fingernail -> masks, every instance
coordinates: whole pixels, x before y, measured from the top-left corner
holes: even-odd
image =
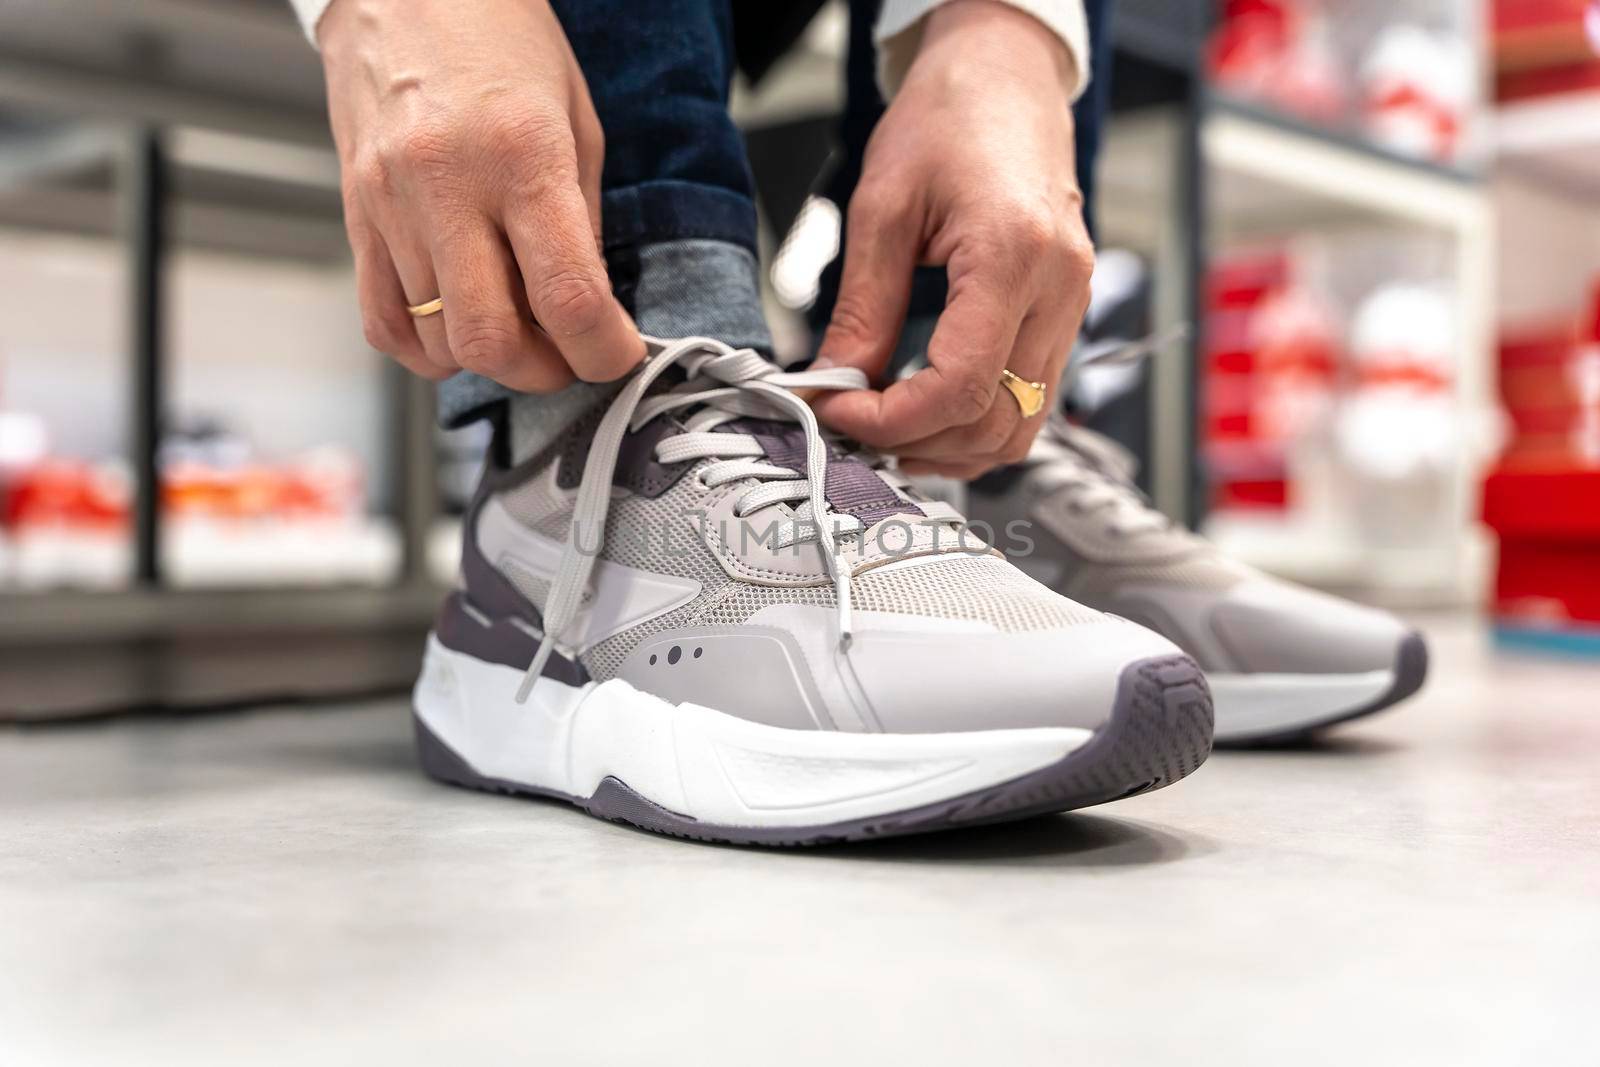
[[[837,365],[836,361],[828,355],[818,355],[811,363],[811,369],[822,369],[832,367]]]

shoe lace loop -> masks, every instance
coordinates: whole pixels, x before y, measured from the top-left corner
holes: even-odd
[[[1135,463],[1131,456],[1112,440],[1073,424],[1058,413],[1051,416],[1025,461],[1041,489],[1067,491],[1070,507],[1086,513],[1105,512],[1108,532],[1124,536],[1169,529],[1172,521],[1155,509],[1133,483]]]
[[[613,400],[591,441],[561,562],[545,604],[543,637],[515,697],[524,703],[558,642],[578,612],[597,553],[579,547],[581,529],[604,531],[614,473],[624,437],[664,413],[698,407],[685,421],[686,431],[657,443],[657,458],[665,463],[718,456],[700,475],[709,486],[750,478],[763,482],[742,494],[738,506],[741,516],[775,502],[800,501],[795,520],[780,527],[779,540],[791,544],[817,537],[837,596],[841,651],[851,643],[850,566],[837,545],[840,536],[860,529],[861,522],[850,515],[830,515],[824,491],[829,446],[807,401],[793,392],[798,389],[848,390],[868,387],[864,373],[847,367],[786,372],[752,349],[737,349],[710,338],[691,337],[669,342],[647,337],[646,342],[656,349]],[[722,424],[746,416],[787,419],[802,425],[806,446],[806,469],[802,474],[764,461],[762,447],[749,435],[713,432]],[[651,385],[674,365],[685,370],[685,382],[647,397]]]

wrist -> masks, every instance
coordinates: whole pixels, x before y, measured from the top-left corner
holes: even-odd
[[[1032,80],[1048,77],[1068,92],[1077,84],[1077,72],[1072,53],[1057,32],[1021,8],[1002,0],[947,0],[927,14],[913,67],[926,56],[939,57],[987,69],[1017,71]]]

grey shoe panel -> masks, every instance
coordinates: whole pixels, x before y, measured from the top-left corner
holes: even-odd
[[[1176,591],[1170,588],[1131,585],[1118,588],[1114,596],[1100,598],[1102,609],[1155,631],[1171,641],[1208,671],[1235,671],[1241,668],[1209,626],[1210,613],[1215,604],[1215,597],[1211,593]]]
[[[612,483],[646,497],[656,497],[672,488],[694,464],[690,462],[663,464],[656,459],[655,445],[682,428],[673,420],[663,417],[655,420],[623,439]],[[604,410],[597,410],[580,422],[563,440],[556,475],[556,485],[563,490],[575,490],[580,484],[591,441],[604,415]]]
[[[1400,645],[1409,632],[1399,621],[1387,613],[1272,579],[1258,579],[1233,588],[1213,609],[1209,624],[1240,672],[1332,674],[1388,669],[1394,665]]]
[[[794,637],[777,628],[757,626],[719,626],[666,630],[643,640],[625,660],[615,675],[643,691],[674,703],[694,703],[766,725],[790,729],[835,728]]]
[[[1148,630],[1120,620],[1107,618],[1066,631],[1037,631],[1025,633],[968,633],[858,632],[850,650],[848,666],[878,728],[889,733],[942,732],[1043,727],[1100,728],[1110,713],[1120,666],[1134,660],[1175,655],[1178,648]]]

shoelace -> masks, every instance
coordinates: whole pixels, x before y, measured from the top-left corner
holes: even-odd
[[[1086,513],[1109,511],[1108,533],[1126,536],[1171,529],[1171,520],[1154,508],[1133,482],[1137,467],[1133,456],[1111,439],[1073,424],[1059,410],[1052,413],[1024,461],[1036,485],[1045,490],[1068,488],[1072,507]],[[1113,338],[1091,343],[1073,355],[1062,381],[1062,393],[1070,391],[1074,377],[1090,366],[1131,365],[1157,355],[1187,334],[1187,326],[1180,325],[1133,341]]]
[[[1085,513],[1104,512],[1109,514],[1107,531],[1116,535],[1127,536],[1170,529],[1170,519],[1152,507],[1133,482],[1134,461],[1117,443],[1091,431],[1074,425],[1058,413],[1051,416],[1024,462],[1038,487],[1045,490],[1068,489],[1070,506]]]
[[[658,348],[611,403],[591,441],[561,562],[545,604],[543,637],[515,697],[524,703],[557,644],[577,614],[598,552],[580,549],[580,532],[587,527],[603,541],[615,468],[624,437],[663,413],[698,406],[685,422],[686,432],[663,439],[655,448],[663,464],[718,456],[700,475],[709,487],[749,478],[761,482],[744,493],[736,505],[740,517],[774,503],[800,501],[794,519],[779,526],[778,543],[791,546],[817,537],[836,592],[841,651],[851,643],[850,566],[839,548],[839,537],[861,529],[861,521],[847,514],[829,514],[824,490],[829,447],[807,402],[792,391],[799,389],[849,390],[867,387],[867,377],[859,370],[841,367],[787,373],[751,349],[736,349],[713,339],[694,337],[669,342],[645,338]],[[766,462],[761,444],[749,435],[712,431],[742,416],[789,419],[802,425],[806,443],[806,469],[803,474]],[[682,366],[688,378],[681,385],[646,398],[650,386],[672,366]]]

